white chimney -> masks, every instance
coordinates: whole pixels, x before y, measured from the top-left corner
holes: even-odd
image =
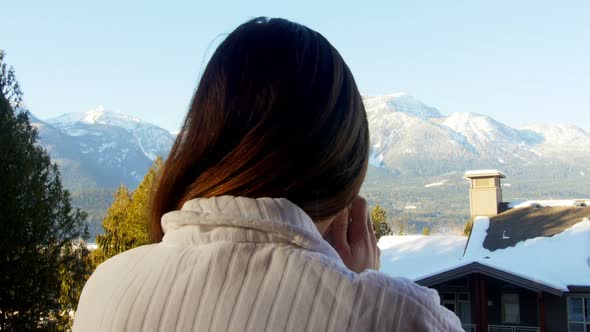
[[[474,218],[478,216],[493,216],[498,214],[502,200],[501,179],[506,177],[503,173],[497,170],[479,170],[475,171],[470,171],[466,172],[464,177],[470,180],[469,199],[470,197],[470,210],[471,218]]]

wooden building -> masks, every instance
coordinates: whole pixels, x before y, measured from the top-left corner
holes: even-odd
[[[471,212],[484,211],[486,216],[476,216],[470,237],[446,236],[391,236],[382,238],[379,242],[382,252],[382,271],[391,275],[407,277],[422,285],[436,289],[439,293],[442,305],[458,315],[466,331],[515,332],[536,331],[541,332],[590,331],[590,213],[589,200],[532,201],[508,204],[501,201],[501,187],[500,180],[505,175],[496,171],[467,172],[466,177],[471,180],[470,189]],[[478,200],[491,200],[492,202],[482,202]],[[489,212],[495,208],[497,213]]]

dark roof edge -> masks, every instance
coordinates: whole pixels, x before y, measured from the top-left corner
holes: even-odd
[[[543,291],[554,295],[561,296],[563,295],[563,291],[513,274],[500,270],[477,262],[472,262],[472,263],[428,277],[416,280],[415,282],[423,286],[429,287],[441,283],[465,276],[472,273],[479,273],[501,280],[505,281],[520,287],[535,291]]]
[[[590,285],[568,285],[568,288],[570,292],[571,292],[590,293]]]

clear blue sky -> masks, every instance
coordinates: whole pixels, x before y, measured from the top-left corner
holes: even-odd
[[[590,1],[450,1],[393,1],[373,2],[317,1],[220,1],[31,1],[6,1],[0,7],[0,47],[7,52],[7,61],[14,66],[25,94],[25,101],[32,112],[42,118],[87,110],[98,105],[138,116],[170,130],[175,130],[183,117],[195,86],[208,57],[223,36],[245,20],[257,16],[280,16],[307,25],[325,35],[341,53],[354,73],[362,93],[368,95],[405,91],[448,114],[456,111],[484,113],[512,126],[533,122],[572,123],[590,131]]]

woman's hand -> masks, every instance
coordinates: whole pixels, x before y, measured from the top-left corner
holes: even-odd
[[[337,215],[332,224],[328,235],[330,243],[335,249],[347,267],[353,271],[359,273],[366,269],[373,269],[378,270],[380,265],[380,251],[376,244],[376,239],[367,205],[366,200],[361,197],[357,196],[352,203],[349,208],[343,210]]]

